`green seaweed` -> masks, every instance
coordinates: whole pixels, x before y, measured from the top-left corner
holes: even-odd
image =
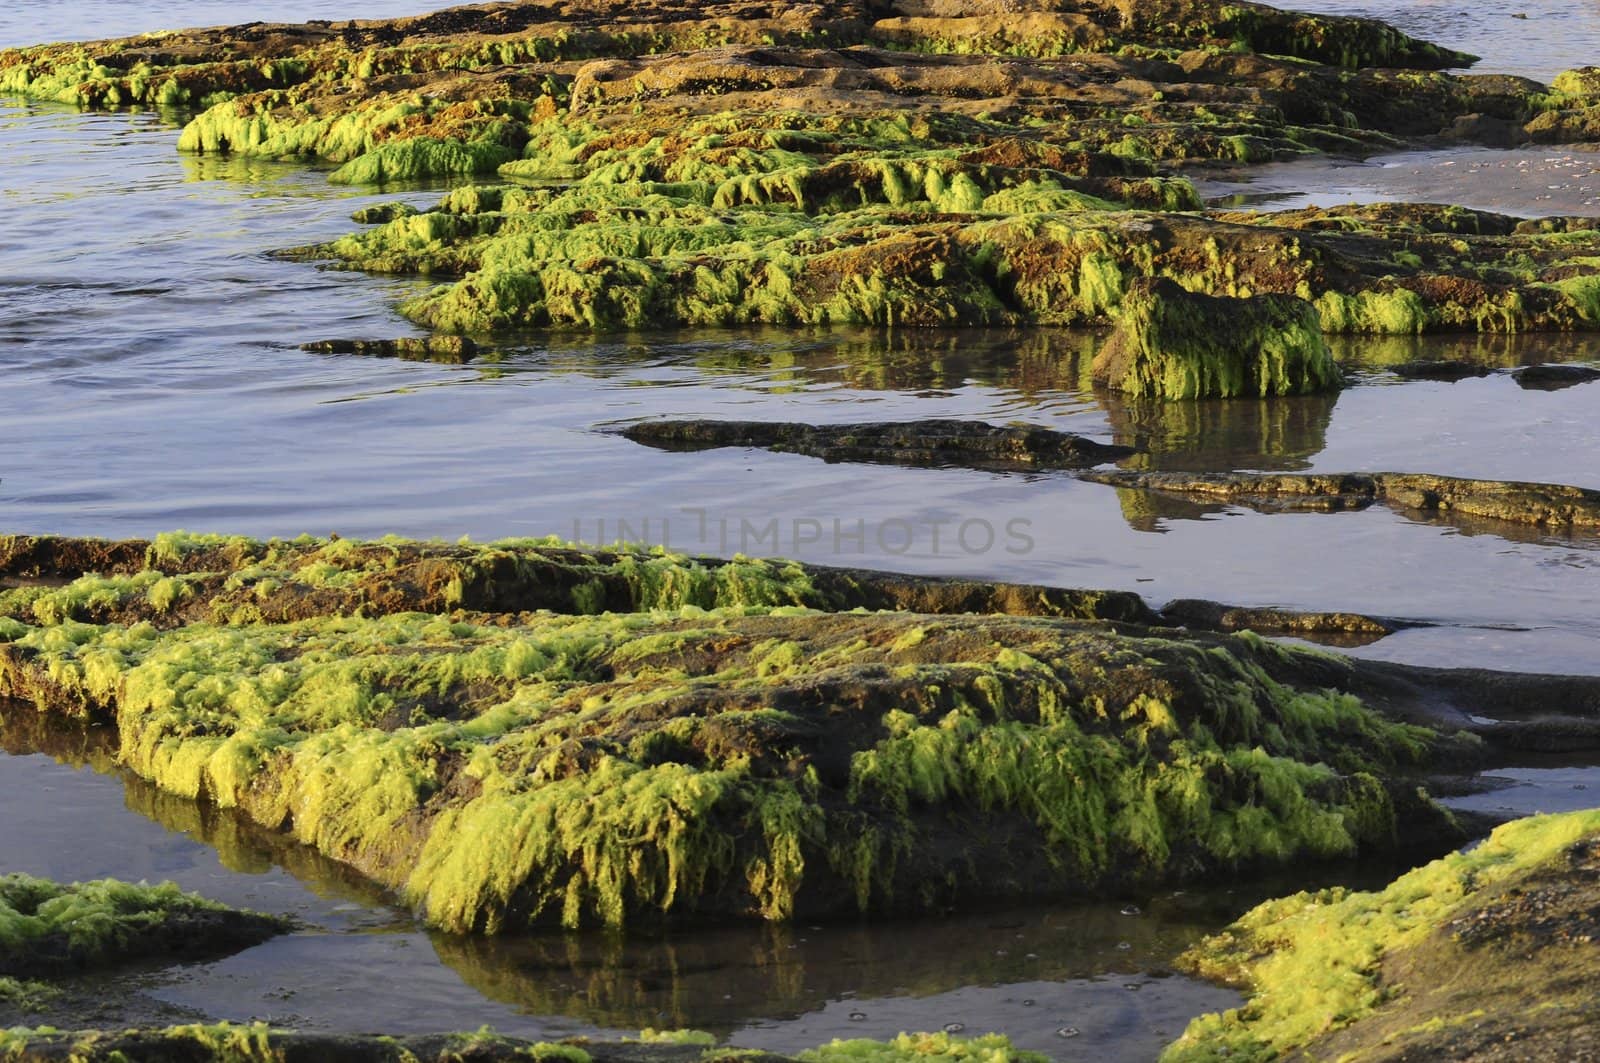
[[[315,619],[284,625],[95,628],[70,621],[27,633],[0,667],[0,689],[34,698],[44,710],[103,705],[118,723],[120,763],[172,793],[237,808],[405,892],[437,926],[494,931],[515,920],[619,924],[640,913],[694,910],[707,896],[743,897],[736,907],[768,919],[790,918],[805,883],[817,876],[839,880],[862,909],[930,901],[902,891],[923,818],[947,807],[1020,817],[1039,831],[1054,876],[1087,886],[1109,877],[1158,877],[1189,868],[1336,855],[1393,841],[1398,806],[1369,773],[1427,756],[1430,732],[1382,722],[1352,698],[1284,688],[1247,658],[1278,651],[1242,640],[1232,653],[1027,625],[1014,635],[1034,652],[963,646],[972,621],[880,618],[894,684],[875,695],[871,644],[850,633],[860,620],[801,610],[749,606],[593,616],[529,615],[509,627],[425,614]],[[863,733],[845,779],[827,785],[807,766],[813,712],[747,713],[748,699],[804,690],[819,679],[861,690],[885,731]],[[1149,653],[1209,684],[1203,701],[1135,676]],[[1111,666],[1145,691],[1115,711],[1085,678]],[[644,583],[656,603],[682,603],[687,588]],[[787,769],[766,762],[771,740],[800,758]],[[695,664],[705,645],[736,646]]]
[[[1014,1049],[1007,1038],[995,1033],[965,1040],[943,1033],[902,1033],[890,1041],[882,1042],[863,1039],[836,1040],[827,1045],[800,1053],[797,1058],[804,1063],[843,1063],[847,1061],[864,1061],[868,1063],[890,1063],[926,1059],[970,1060],[976,1063],[1046,1063],[1048,1057],[1041,1054]]]
[[[1292,296],[1260,296],[1246,300],[1213,298],[1188,292],[1169,280],[1138,285],[1122,302],[1117,329],[1095,361],[1094,378],[1136,398],[1171,400],[1293,395],[1338,389],[1343,380],[1324,338],[1316,309]]]
[[[1600,810],[1523,819],[1500,827],[1480,845],[1448,856],[1412,871],[1376,893],[1331,889],[1269,901],[1250,911],[1224,933],[1208,939],[1185,956],[1184,965],[1206,976],[1246,984],[1251,998],[1243,1008],[1198,1018],[1164,1054],[1163,1061],[1281,1059],[1321,1038],[1395,1005],[1396,999],[1423,991],[1421,986],[1385,986],[1382,971],[1384,959],[1420,944],[1462,910],[1498,886],[1553,862],[1574,844],[1600,832]]]
[[[283,921],[232,910],[166,883],[156,886],[131,884],[109,879],[66,886],[19,873],[0,877],[0,969],[12,974],[49,973],[62,968],[100,965],[147,952],[214,947],[217,941],[262,940],[286,928]],[[187,934],[194,940],[180,941]]]

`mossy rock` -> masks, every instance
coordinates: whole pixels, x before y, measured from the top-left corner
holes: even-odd
[[[936,5],[838,0],[802,5],[653,1],[627,9],[543,0],[499,8],[460,8],[386,22],[221,28],[0,51],[0,90],[85,105],[202,107],[180,134],[180,150],[334,161],[333,180],[369,183],[463,174],[516,182],[522,187],[463,189],[422,215],[396,207],[360,214],[379,228],[294,254],[335,259],[356,269],[426,274],[448,282],[401,307],[411,319],[440,331],[476,333],[510,326],[592,331],[689,325],[1096,325],[1109,321],[1132,279],[1160,274],[1214,295],[1290,294],[1316,302],[1326,330],[1394,333],[1593,328],[1600,322],[1597,237],[1557,240],[1507,229],[1481,242],[1433,231],[1423,241],[1349,211],[1328,213],[1300,229],[1264,216],[1191,217],[1203,204],[1180,168],[1188,162],[1257,162],[1316,153],[1366,154],[1480,125],[1546,141],[1593,139],[1598,108],[1531,82],[1440,73],[1471,60],[1374,21],[1295,13],[1225,0],[1079,0],[1003,9],[988,0]]]
[[[1582,97],[1600,97],[1600,67],[1587,66],[1581,68],[1564,71],[1556,76],[1551,85],[1553,91],[1566,95]]]
[[[289,929],[289,922],[280,918],[235,910],[180,890],[171,883],[154,886],[107,880],[65,885],[22,874],[0,875],[0,976],[38,977],[62,974],[154,957],[195,958],[220,955],[258,944]],[[0,1001],[23,1007],[38,995],[37,989],[8,977],[0,977]]]
[[[1343,378],[1325,341],[1316,309],[1301,299],[1284,295],[1262,295],[1244,299],[1211,296],[1188,291],[1171,280],[1157,279],[1134,282],[1122,303],[1116,328],[1096,358],[1092,370],[1095,381],[1135,397],[1168,400],[1296,395],[1337,390]]]
[[[1243,986],[1250,998],[1241,1009],[1197,1019],[1163,1057],[1165,1063],[1219,1060],[1263,1061],[1287,1058],[1394,1060],[1416,1059],[1561,1060],[1600,1034],[1600,1001],[1593,992],[1600,970],[1600,810],[1524,819],[1501,827],[1482,844],[1412,871],[1377,893],[1329,889],[1266,902],[1183,956],[1181,965],[1198,974]]]
[[[115,724],[119,764],[173,794],[235,808],[400,893],[441,928],[491,931],[551,922],[616,924],[694,916],[801,917],[940,909],[973,901],[1091,895],[1218,872],[1459,836],[1459,828],[1405,780],[1411,772],[1477,752],[1473,743],[1381,716],[1344,688],[1361,680],[1349,662],[1240,635],[1214,638],[1115,624],[1161,619],[1136,598],[916,579],[753,561],[716,562],[522,542],[483,547],[311,540],[271,544],[214,536],[166,536],[137,550],[73,540],[0,539],[0,571],[36,573],[36,583],[0,594],[0,696],[22,701],[4,710]],[[92,557],[122,562],[128,574],[71,578],[61,566]],[[991,610],[991,615],[832,611],[860,606]],[[1056,619],[992,615],[1002,608],[1056,614]]]

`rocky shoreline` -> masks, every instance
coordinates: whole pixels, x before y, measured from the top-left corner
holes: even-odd
[[[1600,110],[1595,78],[1578,71],[1545,86],[1519,78],[1439,72],[1470,61],[1369,20],[1301,15],[1217,0],[1130,4],[1101,0],[832,1],[814,4],[516,4],[454,9],[409,19],[188,31],[0,52],[0,91],[91,106],[203,107],[179,139],[182,150],[339,161],[335,179],[370,183],[452,175],[495,176],[511,183],[457,189],[433,211],[365,214],[378,227],[303,253],[362,269],[435,275],[450,282],[403,307],[415,321],[440,330],[476,332],[511,325],[589,330],[703,324],[1074,325],[1106,323],[1138,278],[1163,275],[1211,296],[1291,295],[1314,304],[1328,333],[1590,329],[1598,326],[1595,232],[1578,218],[1530,221],[1448,207],[1374,206],[1266,214],[1204,212],[1182,168],[1200,162],[1268,160],[1317,152],[1368,153],[1419,140],[1571,142],[1592,137]]]

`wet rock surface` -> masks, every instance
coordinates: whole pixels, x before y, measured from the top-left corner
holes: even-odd
[[[430,336],[393,339],[346,339],[315,341],[301,345],[301,349],[314,353],[359,355],[370,357],[433,362],[443,364],[468,364],[480,353],[479,346],[465,336]]]
[[[1451,382],[1465,379],[1486,377],[1493,372],[1492,368],[1479,363],[1451,360],[1433,360],[1429,361],[1408,361],[1390,367],[1390,371],[1404,379],[1415,380],[1429,380]]]
[[[806,455],[832,462],[859,462],[930,467],[953,466],[986,469],[1013,470],[1089,467],[1133,455],[1133,448],[1097,442],[1086,437],[1037,427],[999,426],[977,421],[937,420],[827,425],[762,422],[694,420],[690,421],[647,421],[623,427],[618,433],[633,441],[667,450],[693,451],[723,447],[749,447]]]
[[[1525,389],[1540,390],[1556,390],[1600,379],[1600,369],[1586,366],[1562,365],[1537,365],[1515,370],[1512,375],[1519,385]]]

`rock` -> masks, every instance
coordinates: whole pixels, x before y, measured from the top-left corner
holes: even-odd
[[[1523,367],[1514,371],[1512,376],[1522,388],[1533,390],[1558,390],[1594,380],[1600,379],[1600,369],[1587,366],[1560,364],[1549,364]]]
[[[1468,114],[1456,117],[1450,125],[1448,134],[1451,139],[1496,148],[1513,148],[1527,144],[1531,137],[1524,124],[1513,118],[1482,114]]]
[[[1492,369],[1479,363],[1455,360],[1425,360],[1401,363],[1390,367],[1391,371],[1402,378],[1454,382],[1463,379],[1484,377],[1492,374]]]
[[[409,361],[429,361],[444,364],[465,364],[473,360],[479,352],[478,346],[467,337],[456,335],[431,335],[433,336],[377,340],[361,339],[316,341],[300,345],[301,349],[313,353],[338,354],[353,354],[379,358],[396,358]]]
[[[434,211],[375,206],[360,216],[375,229],[294,252],[375,271],[428,274],[446,283],[402,304],[407,317],[434,330],[472,332],[504,327],[592,330],[733,325],[1101,325],[1109,322],[1134,278],[1163,274],[1210,295],[1310,295],[1328,332],[1569,330],[1600,325],[1600,285],[1572,273],[1572,259],[1600,254],[1600,236],[1560,239],[1446,207],[1348,208],[1289,216],[1189,214],[1202,206],[1181,164],[1298,158],[1310,150],[1365,155],[1460,127],[1460,136],[1592,140],[1600,111],[1522,79],[1440,73],[1471,60],[1371,20],[1301,14],[1223,0],[1063,0],[1015,9],[986,0],[825,0],[819,3],[535,0],[510,6],[457,8],[383,22],[227,27],[0,52],[0,91],[94,107],[209,105],[183,129],[182,151],[327,159],[338,181],[372,183],[462,174],[518,184],[453,190]],[[1480,222],[1464,252],[1453,229]]]
[[[1375,640],[1402,628],[1420,626],[1415,623],[1345,612],[1311,613],[1265,608],[1247,608],[1226,606],[1208,600],[1180,599],[1167,603],[1159,612],[1163,620],[1195,627],[1200,630],[1223,631],[1250,630],[1300,634],[1349,635]]]
[[[635,423],[620,430],[620,434],[635,442],[669,450],[694,451],[726,447],[755,447],[780,452],[802,454],[833,462],[862,462],[926,467],[950,466],[981,469],[1020,470],[1091,467],[1135,454],[1134,448],[1096,442],[1085,437],[1038,427],[998,426],[976,421],[938,420],[826,425],[768,422],[692,420],[684,421],[657,420]]]
[[[1123,301],[1117,326],[1093,364],[1094,381],[1135,396],[1168,400],[1292,395],[1338,390],[1343,379],[1323,337],[1317,312],[1309,303],[1289,295],[1264,295],[1242,300],[1191,293],[1169,279],[1135,281]]]
[[[351,220],[359,224],[375,225],[388,223],[404,217],[408,217],[418,213],[417,209],[409,204],[401,202],[388,202],[362,208],[352,213]]]
[[[1179,965],[1193,973],[1248,987],[1250,1001],[1237,1011],[1197,1018],[1161,1058],[1166,1063],[1233,1058],[1412,1060],[1554,1061],[1583,1058],[1600,1033],[1600,1002],[1592,991],[1600,971],[1600,810],[1524,819],[1499,828],[1483,844],[1411,871],[1377,893],[1333,889],[1266,902],[1185,954]]]
[[[170,882],[161,885],[131,884],[110,879],[65,885],[22,874],[0,875],[0,989],[8,977],[38,978],[105,968],[155,958],[184,959],[213,958],[253,946],[291,929],[288,920],[229,908],[183,891]]]
[[[486,1029],[473,1033],[393,1036],[276,1029],[265,1023],[223,1024],[65,1032],[51,1028],[0,1031],[8,1063],[57,1063],[68,1058],[76,1063],[161,1063],[178,1060],[188,1063],[238,1063],[242,1060],[269,1060],[296,1063],[491,1063],[498,1061],[530,1061],[534,1063],[697,1063],[708,1058],[731,1063],[792,1063],[791,1057],[718,1045],[715,1036],[697,1030],[643,1031],[637,1040],[598,1042],[582,1037],[556,1042],[537,1042],[497,1035]],[[806,1063],[843,1063],[864,1058],[889,1063],[936,1063],[940,1060],[981,1060],[985,1063],[1049,1063],[1044,1055],[1014,1049],[1005,1037],[993,1034],[964,1039],[939,1032],[900,1035],[888,1041],[837,1040],[801,1054]]]
[[[1244,866],[1458,841],[1459,829],[1417,791],[1413,771],[1478,760],[1472,714],[1506,720],[1514,693],[1547,708],[1550,696],[1532,676],[1497,681],[1309,653],[1244,635],[1206,635],[1137,623],[1149,610],[1135,597],[893,577],[764,561],[701,562],[665,554],[576,550],[529,543],[490,546],[169,536],[147,545],[144,567],[0,594],[0,712],[114,724],[118,765],[181,799],[204,795],[399,892],[438,928],[491,932],[544,923],[629,925],[700,916],[779,919],[942,909],[950,904],[1089,895]],[[0,554],[43,572],[52,557],[105,556],[104,546],[0,540]],[[909,612],[1008,606],[1053,617]],[[1598,693],[1574,679],[1568,706]],[[579,820],[557,814],[577,802],[590,811]]]
[[[1268,511],[1339,511],[1361,508],[1379,502],[1401,508],[1562,529],[1600,528],[1600,491],[1565,485],[1468,479],[1412,473],[1275,473],[1271,474],[1116,471],[1082,471],[1080,478],[1125,489],[1136,488],[1244,505]]]
[[[1593,97],[1600,96],[1600,67],[1588,66],[1565,71],[1557,75],[1550,85],[1554,92],[1572,96]]]

